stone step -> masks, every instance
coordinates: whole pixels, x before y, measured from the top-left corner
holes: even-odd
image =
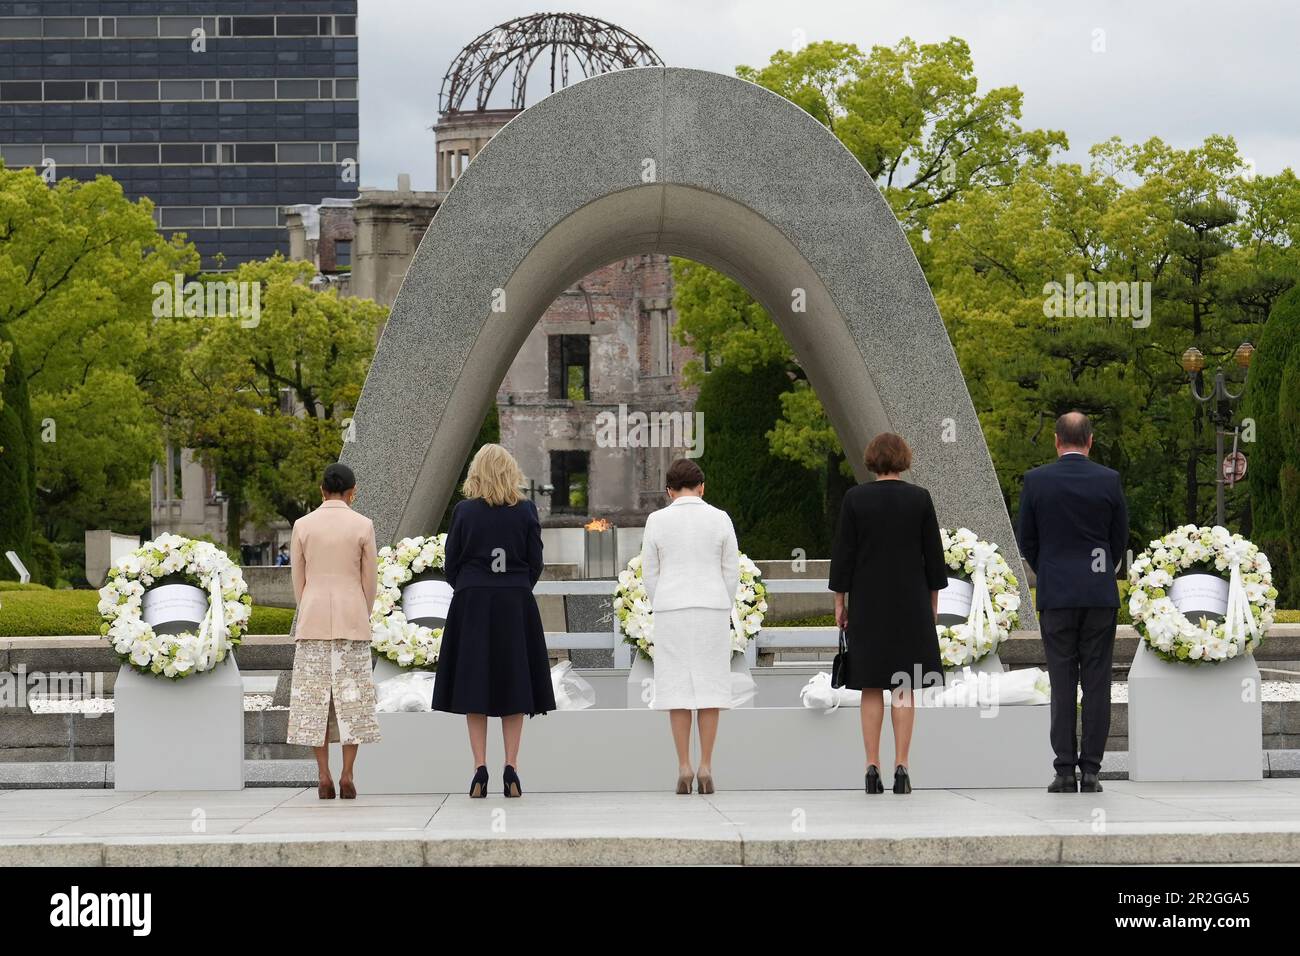
[[[0,790],[47,789],[110,789],[114,787],[114,763],[110,760],[0,762]],[[316,765],[314,759],[290,758],[245,760],[245,788],[316,787]],[[1300,749],[1265,750],[1262,757],[1262,778],[1300,778]],[[1128,780],[1128,752],[1107,750],[1101,777],[1107,780]],[[1048,766],[1044,786],[1050,781],[1051,770]]]
[[[0,709],[0,763],[109,761],[113,754],[113,714],[34,714],[24,708]],[[287,709],[249,711],[245,713],[245,755],[250,760],[258,761],[310,757],[310,748],[286,743],[288,720]],[[1300,749],[1300,701],[1264,701],[1263,706],[1262,748],[1268,752]],[[1128,713],[1126,703],[1114,702],[1111,709],[1111,730],[1107,746],[1108,752],[1127,750]]]

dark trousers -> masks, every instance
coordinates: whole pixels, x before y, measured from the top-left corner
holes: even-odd
[[[1073,775],[1076,765],[1082,773],[1099,773],[1110,725],[1112,662],[1117,620],[1117,608],[1091,607],[1087,608],[1052,608],[1039,611],[1040,624],[1051,688],[1051,741],[1055,755],[1055,767],[1058,774]],[[1082,747],[1076,734],[1076,703],[1080,682],[1083,688],[1082,711]]]

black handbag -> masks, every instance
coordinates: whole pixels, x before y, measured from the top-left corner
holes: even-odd
[[[842,627],[839,631],[838,646],[838,651],[833,660],[831,678],[831,684],[833,688],[842,688],[846,685],[849,671],[849,652],[847,647],[845,631]]]

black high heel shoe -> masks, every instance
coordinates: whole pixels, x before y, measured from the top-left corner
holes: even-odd
[[[472,798],[485,798],[489,781],[489,775],[485,766],[479,766],[472,780],[469,795]]]
[[[893,785],[893,792],[896,794],[910,794],[912,789],[908,772],[904,766],[898,765],[895,771]]]
[[[520,779],[514,767],[510,765],[506,765],[503,772],[504,792],[504,797],[522,797],[521,783]]]
[[[878,768],[874,765],[870,765],[866,773],[865,780],[865,792],[868,794],[884,794],[884,788],[880,776]]]

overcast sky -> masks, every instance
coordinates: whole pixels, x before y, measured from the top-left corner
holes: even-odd
[[[1023,126],[1064,130],[1070,139],[1072,160],[1085,161],[1088,147],[1113,135],[1135,142],[1156,135],[1177,146],[1192,146],[1211,133],[1231,134],[1263,175],[1300,165],[1300,56],[1295,45],[1300,32],[1300,5],[1291,0],[1238,0],[1216,3],[1187,0],[1119,0],[1092,3],[1016,0],[604,0],[537,5],[509,0],[451,4],[443,0],[360,0],[361,139],[363,185],[393,189],[398,172],[410,172],[415,188],[434,188],[434,123],[441,78],[457,52],[473,38],[498,23],[537,12],[577,12],[610,21],[641,37],[670,65],[733,73],[737,64],[762,65],[777,48],[790,48],[797,38],[854,42],[861,48],[895,44],[903,35],[927,43],[958,35],[970,44],[981,89],[1014,84],[1024,92]],[[530,94],[529,105],[548,90],[540,86]],[[1105,52],[1092,51],[1098,37]]]

